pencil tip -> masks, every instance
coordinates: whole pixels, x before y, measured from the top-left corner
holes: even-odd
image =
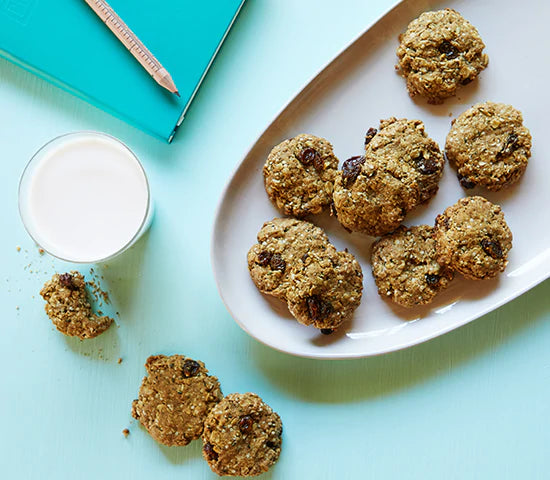
[[[174,92],[175,94],[176,95],[179,97],[181,97],[178,91],[177,90]]]

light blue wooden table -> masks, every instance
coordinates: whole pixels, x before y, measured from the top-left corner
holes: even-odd
[[[0,385],[0,479],[215,479],[201,456],[200,441],[182,449],[158,446],[130,417],[130,407],[144,372],[143,363],[150,353],[182,353],[202,359],[221,380],[224,393],[256,391],[282,416],[285,428],[283,450],[279,463],[264,479],[546,479],[550,477],[550,281],[542,284],[511,303],[461,329],[417,347],[381,357],[353,361],[325,362],[299,359],[272,351],[248,337],[231,319],[218,296],[210,268],[209,245],[215,205],[225,181],[250,144],[282,105],[324,64],[390,4],[391,0],[327,2],[280,0],[250,0],[244,10],[198,96],[173,145],[164,144],[69,96],[6,62],[0,60],[0,138],[2,169],[0,180],[1,230],[0,349],[4,364]],[[41,255],[23,230],[16,207],[18,177],[33,152],[50,138],[65,132],[82,129],[101,130],[121,138],[140,156],[148,172],[156,202],[156,216],[150,232],[132,251],[96,271],[111,294],[118,325],[99,338],[84,343],[58,334],[45,315],[38,290],[54,271],[69,268]],[[121,433],[125,427],[131,430],[127,439]]]

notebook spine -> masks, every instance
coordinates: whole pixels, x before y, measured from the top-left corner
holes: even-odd
[[[168,139],[169,144],[174,137],[178,128],[179,128],[183,121],[189,107],[197,93],[203,81],[211,66],[222,46],[228,34],[236,20],[246,0],[242,0],[233,17],[227,27],[219,43],[194,90],[189,99],[173,130]]]

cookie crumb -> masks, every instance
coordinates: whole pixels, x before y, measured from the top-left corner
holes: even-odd
[[[21,251],[21,247],[19,246],[17,246],[16,249],[17,252],[20,252]]]
[[[90,269],[91,274],[95,277],[86,282],[88,286],[91,290],[92,295],[97,303],[98,301],[100,306],[104,304],[111,304],[108,292],[102,290],[99,279],[93,272],[93,269]]]
[[[118,364],[120,364],[124,361],[123,360],[120,356],[117,361]]]
[[[43,248],[39,248],[38,251],[39,254],[42,255],[46,252],[45,251]]]
[[[126,428],[122,430],[122,433],[126,439],[129,436],[130,432],[128,428]]]

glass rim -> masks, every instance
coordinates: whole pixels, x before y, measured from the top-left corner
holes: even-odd
[[[18,206],[19,214],[25,229],[33,241],[41,248],[50,255],[60,260],[71,263],[80,264],[93,264],[107,261],[119,255],[129,248],[140,236],[147,222],[150,215],[151,203],[151,195],[149,182],[144,167],[135,153],[123,142],[117,138],[107,133],[91,130],[80,130],[58,135],[41,146],[31,157],[25,166],[19,179],[18,192]],[[22,189],[22,185],[29,173],[30,167],[39,155],[49,146],[63,139],[82,134],[93,136],[104,137],[114,141],[122,146],[131,156],[137,164],[145,180],[147,195],[147,203],[144,215],[139,226],[131,239],[115,252],[105,257],[101,257],[96,259],[81,260],[77,260],[66,258],[52,252],[46,248],[36,239],[28,225],[22,207],[22,200],[23,196]]]

